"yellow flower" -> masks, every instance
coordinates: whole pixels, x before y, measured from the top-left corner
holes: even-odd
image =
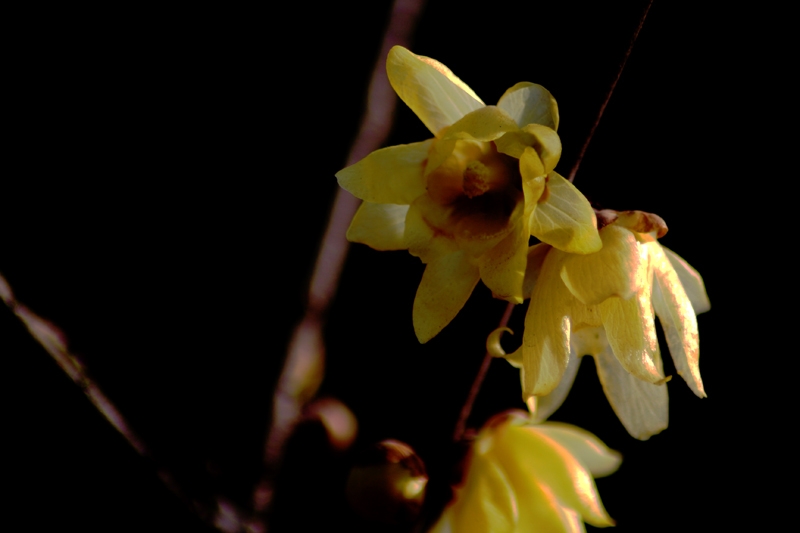
[[[482,429],[473,445],[464,482],[456,491],[454,500],[447,507],[430,533],[525,533],[534,531],[571,532],[584,531],[583,521],[599,527],[615,525],[603,507],[593,479],[615,472],[620,463],[620,456],[606,447],[597,437],[577,427],[555,423],[532,424],[527,414],[520,411],[496,416]]]
[[[523,398],[548,395],[539,402],[540,417],[545,417],[560,404],[569,388],[577,366],[575,361],[566,379],[561,380],[571,359],[587,354],[595,357],[599,376],[607,397],[623,424],[634,437],[644,439],[664,429],[667,423],[667,395],[660,353],[654,325],[654,314],[659,318],[677,371],[698,397],[706,397],[698,367],[699,345],[696,315],[709,309],[710,305],[700,275],[680,257],[660,245],[656,239],[668,231],[662,219],[654,215],[637,211],[622,212],[602,211],[602,215],[609,223],[599,231],[604,246],[598,253],[587,255],[568,254],[541,244],[530,248],[525,290],[531,297],[521,349],[507,357],[512,364],[522,367]]]
[[[336,175],[341,186],[363,201],[348,230],[348,239],[382,250],[407,249],[427,265],[413,305],[413,322],[419,341],[426,342],[448,324],[463,306],[480,278],[497,297],[520,304],[530,234],[559,249],[575,253],[592,253],[601,247],[594,214],[587,200],[572,184],[553,171],[561,153],[556,102],[546,88],[524,81],[508,89],[496,106],[486,106],[475,93],[444,65],[396,46],[389,53],[386,72],[395,91],[435,136],[422,142],[379,149]]]

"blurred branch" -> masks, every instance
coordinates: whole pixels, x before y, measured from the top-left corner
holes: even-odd
[[[325,315],[336,290],[349,245],[345,237],[347,228],[359,204],[358,200],[346,191],[338,189],[310,282],[305,315],[293,332],[282,372],[274,394],[272,423],[265,444],[265,476],[255,490],[253,503],[257,512],[267,513],[272,499],[274,478],[282,460],[285,444],[300,419],[304,405],[313,397],[322,379],[324,364],[324,346],[322,335]],[[383,145],[390,132],[397,99],[385,73],[385,62],[390,48],[396,45],[407,45],[425,0],[395,0],[388,25],[369,84],[365,113],[359,131],[348,156],[346,165],[353,164]]]
[[[65,335],[58,327],[39,316],[16,299],[7,280],[0,273],[0,298],[6,305],[25,325],[33,338],[37,341],[67,375],[82,391],[100,413],[122,436],[139,455],[151,461],[155,468],[158,476],[167,488],[203,520],[210,524],[215,523],[218,512],[189,497],[176,481],[171,473],[157,464],[148,448],[142,440],[133,430],[127,420],[89,374],[77,356],[69,352]]]
[[[568,181],[573,182],[585,154],[596,130],[602,118],[607,106],[630,56],[634,45],[642,28],[651,6],[654,0],[650,0],[644,10],[619,67],[615,77],[598,112],[598,114],[573,166],[568,176]]]

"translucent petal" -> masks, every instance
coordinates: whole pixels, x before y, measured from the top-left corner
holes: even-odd
[[[526,269],[529,235],[527,221],[521,216],[510,234],[478,259],[478,264],[480,271],[480,276],[486,286],[491,290],[494,298],[503,299],[516,304],[523,303],[523,282]]]
[[[527,299],[532,293],[541,270],[542,265],[547,255],[553,248],[547,244],[541,243],[530,247],[528,251],[526,270],[523,286],[523,294]]]
[[[598,252],[585,255],[572,254],[565,257],[561,273],[561,278],[572,294],[581,302],[587,305],[596,305],[613,296],[628,299],[648,285],[648,264],[646,252],[639,244],[631,231],[614,225],[609,225],[600,230],[600,237],[602,241],[602,247]]]
[[[473,91],[442,64],[430,58],[415,55],[401,46],[394,46],[389,52],[386,65],[389,81],[398,95],[420,119],[433,134],[437,135],[445,128],[453,124],[472,111],[485,106]]]
[[[586,522],[601,527],[615,524],[604,509],[592,477],[587,468],[583,465],[555,440],[539,431],[536,426],[523,426],[507,425],[498,430],[492,454],[501,462],[505,471],[510,475],[512,468],[520,474],[535,477],[540,486],[545,486],[550,489],[561,504],[578,512]],[[518,489],[518,498],[524,502],[523,492]],[[511,483],[516,486],[515,480]]]
[[[519,166],[523,184],[536,184],[535,189],[539,193],[532,195],[529,199],[526,193],[526,201],[535,206],[544,191],[546,181],[540,178],[545,176],[546,172],[544,164],[539,155],[532,147],[526,147],[520,155],[520,161]]]
[[[515,122],[502,110],[495,106],[485,106],[468,114],[448,128],[443,139],[461,139],[481,141],[485,142],[492,141],[508,133],[518,129]]]
[[[554,533],[576,533],[583,530],[583,524],[576,512],[565,507],[550,487],[543,483],[538,482],[536,474],[527,469],[523,465],[515,464],[513,458],[490,452],[487,456],[501,465],[510,483],[514,488],[517,496],[519,507],[518,511],[519,519],[515,533],[539,532]]]
[[[662,249],[675,270],[685,291],[691,302],[696,314],[700,314],[708,311],[711,307],[702,278],[698,272],[679,256],[667,248],[662,246]]]
[[[479,269],[469,261],[464,252],[459,251],[444,256],[428,263],[417,291],[412,313],[415,332],[420,342],[425,343],[436,335],[452,320],[465,304],[479,279]]]
[[[555,172],[551,172],[547,186],[547,196],[545,200],[541,200],[532,214],[530,226],[532,235],[544,242],[566,252],[586,254],[598,251],[603,246],[597,230],[596,216],[587,199],[568,181]]]
[[[545,420],[551,416],[562,404],[568,395],[578,371],[582,358],[577,356],[575,351],[571,351],[569,361],[559,384],[552,392],[543,396],[536,397],[536,408],[534,413],[532,413],[533,419],[540,422]]]
[[[432,140],[417,143],[388,147],[373,152],[357,163],[339,171],[336,175],[340,186],[359,198],[376,203],[410,204],[426,190],[423,172]]]
[[[679,279],[678,275],[665,255],[656,244],[653,259],[655,266],[655,280],[652,296],[652,302],[660,321],[678,374],[682,376],[694,393],[701,398],[706,396],[699,370],[699,337],[696,317],[691,303]]]
[[[595,478],[610,475],[618,469],[622,459],[619,453],[608,448],[601,440],[591,433],[578,427],[562,423],[548,422],[534,426],[537,431],[553,439],[568,451],[586,467]]]
[[[364,201],[359,208],[354,217],[347,232],[347,239],[352,242],[363,243],[377,250],[385,251],[407,249],[404,238],[406,216],[410,206],[406,205],[380,204]]]
[[[552,129],[548,127],[536,124],[529,124],[523,128],[523,132],[531,136],[531,145],[540,156],[545,166],[546,173],[550,173],[554,169],[560,159],[562,150],[562,146],[559,135]]]
[[[473,454],[463,489],[457,493],[457,500],[453,507],[453,533],[515,532],[521,505],[512,486],[503,470],[494,462],[478,454]]]
[[[638,378],[653,383],[664,381],[664,376],[657,364],[658,357],[657,352],[658,348],[652,309],[646,290],[632,298],[627,301],[617,297],[610,298],[598,306],[608,340],[615,356],[626,370]]]
[[[651,436],[659,433],[668,426],[668,396],[666,384],[658,385],[641,380],[625,370],[617,359],[609,346],[601,352],[595,355],[596,366],[599,378],[608,400],[617,416],[631,436],[641,440],[646,440]],[[659,363],[658,370],[663,371]]]
[[[509,114],[517,123],[520,128],[528,124],[541,124],[557,131],[559,119],[557,104],[550,92],[540,85],[527,82],[520,82],[508,89],[499,100],[497,105]]]
[[[560,159],[562,146],[559,135],[549,127],[533,124],[525,126],[522,130],[507,133],[495,141],[498,152],[520,159],[525,150],[529,148],[535,151],[541,161],[544,171],[535,173],[532,177],[548,173],[553,170]]]
[[[427,195],[422,195],[410,207],[406,216],[404,242],[411,254],[420,258],[424,263],[428,263],[436,259],[452,253],[458,251],[458,247],[453,236],[436,229],[428,218],[432,212],[441,207],[437,204]]]
[[[526,315],[522,346],[523,354],[523,399],[533,395],[539,396],[550,393],[560,382],[569,359],[569,351],[570,319],[568,314],[570,294],[557,275],[561,265],[561,258],[564,254],[551,254],[545,259],[537,282],[533,290],[528,311]]]

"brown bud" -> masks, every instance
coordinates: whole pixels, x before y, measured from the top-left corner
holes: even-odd
[[[365,518],[388,524],[400,524],[413,522],[420,512],[424,498],[428,479],[423,462],[409,446],[396,440],[384,440],[364,455],[362,463],[353,467],[348,478],[346,488],[346,496],[353,509]]]

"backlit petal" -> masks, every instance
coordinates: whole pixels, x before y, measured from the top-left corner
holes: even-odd
[[[544,261],[547,255],[553,248],[547,244],[541,243],[530,247],[528,250],[525,276],[523,284],[523,293],[525,298],[529,297],[532,293],[539,276]]]
[[[456,502],[458,509],[454,508],[453,533],[484,533],[488,531],[515,533],[520,509],[525,503],[518,500],[516,493],[504,472],[494,461],[475,453],[472,457],[463,491]]]
[[[696,314],[700,314],[708,311],[711,307],[702,278],[698,272],[679,256],[667,248],[662,246],[662,249],[675,270],[682,285],[687,295],[691,302]]]
[[[608,345],[605,350],[595,355],[597,373],[607,398],[614,411],[628,432],[634,437],[641,440],[645,440],[665,429],[668,424],[668,396],[666,384],[658,385],[639,379],[624,369]]]
[[[547,197],[538,204],[531,216],[531,234],[546,243],[566,252],[586,254],[598,251],[603,246],[597,230],[596,216],[587,199],[568,181],[555,172],[551,172],[547,186]]]
[[[606,512],[599,497],[594,481],[588,469],[555,440],[539,431],[537,426],[526,426],[506,425],[497,431],[495,444],[492,453],[509,474],[512,468],[524,475],[534,476],[541,486],[547,486],[562,504],[577,511],[586,522],[599,527],[608,526],[614,523]]]
[[[520,82],[508,89],[499,100],[497,105],[509,114],[517,123],[520,128],[528,124],[541,124],[557,131],[559,119],[558,108],[555,100],[549,91],[540,85],[528,82]]]
[[[496,139],[507,133],[518,129],[515,122],[502,110],[495,106],[485,106],[468,114],[447,129],[444,139],[462,139],[488,142]]]
[[[655,279],[652,296],[652,302],[663,329],[676,369],[696,395],[701,398],[706,396],[699,370],[699,341],[698,328],[695,313],[676,272],[658,244],[654,243],[653,259],[655,266]]]
[[[407,249],[404,238],[406,216],[409,209],[409,205],[379,204],[365,201],[359,208],[354,217],[347,232],[347,239],[352,242],[362,243],[380,251]]]
[[[608,340],[615,356],[626,370],[638,378],[653,383],[661,382],[664,378],[663,374],[657,364],[657,341],[652,310],[647,291],[643,291],[631,299],[626,300],[616,297],[609,298],[598,306]]]
[[[573,384],[578,371],[582,358],[573,350],[570,354],[569,360],[562,377],[557,387],[550,393],[542,396],[532,397],[535,402],[535,412],[532,413],[533,420],[541,422],[548,418],[559,408],[566,398]]]
[[[528,311],[526,315],[522,346],[524,371],[523,398],[535,395],[539,396],[550,393],[559,383],[568,362],[570,350],[569,346],[570,324],[568,299],[570,295],[558,276],[561,264],[561,254],[549,253],[544,261],[539,278],[533,290]]]
[[[602,247],[598,252],[585,255],[571,254],[565,257],[561,273],[561,278],[570,291],[578,300],[587,305],[596,305],[613,296],[617,296],[623,299],[629,299],[649,284],[647,279],[648,267],[646,252],[640,245],[631,231],[615,225],[609,225],[600,230],[600,236],[602,240]]]
[[[535,124],[530,124],[518,131],[512,131],[495,140],[498,152],[520,159],[527,147],[534,150],[541,160],[544,171],[534,175],[546,174],[554,169],[560,158],[562,146],[559,135],[551,128]]]
[[[378,203],[409,204],[425,193],[426,189],[423,173],[432,140],[422,142],[389,147],[374,151],[357,163],[336,173],[340,186],[362,200]]]
[[[621,455],[617,452],[610,449],[598,438],[591,433],[572,425],[554,422],[548,422],[536,426],[537,431],[553,439],[566,449],[587,468],[595,478],[609,475],[617,470],[621,462]]]
[[[436,335],[452,320],[465,304],[479,279],[479,269],[470,262],[464,252],[459,251],[436,259],[428,263],[416,294],[413,309],[413,320],[415,332],[420,342],[425,343]]]
[[[420,119],[433,134],[437,135],[445,128],[453,124],[470,112],[484,106],[482,102],[472,90],[446,67],[437,61],[423,56],[417,56],[401,46],[395,46],[389,52],[386,65],[389,81],[398,95]]]
[[[519,520],[515,533],[539,532],[556,533],[578,533],[584,531],[583,524],[578,513],[564,506],[552,489],[546,484],[539,482],[536,474],[524,465],[515,464],[512,457],[502,457],[498,454],[489,452],[488,457],[501,465],[511,485],[515,488],[519,506],[518,512]]]

